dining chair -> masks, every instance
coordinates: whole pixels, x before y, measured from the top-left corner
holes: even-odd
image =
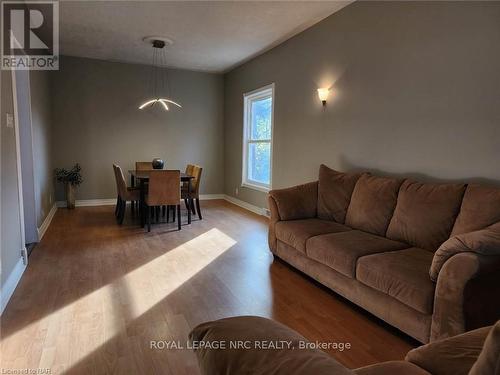
[[[186,167],[185,174],[190,175],[192,175],[193,170],[194,166],[195,165],[189,164]]]
[[[119,182],[117,171],[117,165],[115,164],[113,164],[113,171],[115,179],[117,194],[117,199],[115,209],[115,217],[119,218],[118,217],[120,211],[121,203],[120,193]]]
[[[127,186],[121,167],[113,163],[113,168],[114,170],[118,196],[117,199],[117,205],[115,209],[115,214],[120,225],[123,223],[124,218],[126,209],[126,205],[127,201],[134,202],[138,202],[140,198],[140,193],[138,189],[131,187],[127,187]]]
[[[152,212],[151,208],[155,206],[157,213],[160,206],[176,206],[177,216],[178,230],[181,230],[181,225],[180,202],[181,197],[180,178],[180,170],[155,170],[150,172],[148,192],[145,198],[145,207],[146,211],[145,216],[147,220],[148,232],[151,230],[151,220]]]
[[[189,184],[187,181],[183,181],[182,184],[181,195],[184,200],[186,208],[186,210],[191,210],[191,206],[190,202],[187,197],[187,192]],[[186,167],[185,172],[186,175],[192,175],[194,165],[190,164],[189,163]]]
[[[136,162],[135,164],[136,170],[149,170],[153,169],[152,162]]]
[[[121,204],[121,200],[119,192],[119,186],[116,169],[117,165],[113,164],[113,172],[115,180],[116,185],[117,195],[115,210],[115,217],[119,218],[118,217],[119,209]]]
[[[152,162],[136,161],[135,164],[135,170],[137,171],[148,170],[152,170],[153,168]],[[135,181],[131,183],[134,184],[138,183]],[[140,209],[139,207],[138,205],[138,209]],[[134,206],[133,204],[132,207]],[[146,183],[147,185],[147,182]]]
[[[188,184],[183,185],[182,194],[182,198],[185,201],[187,209],[191,209],[191,210],[194,215],[198,214],[199,219],[201,220],[202,216],[200,208],[199,190],[200,186],[202,170],[203,168],[197,165],[188,165],[186,169],[186,174],[193,176],[190,186],[192,190],[188,191]],[[196,209],[194,208],[196,203]]]

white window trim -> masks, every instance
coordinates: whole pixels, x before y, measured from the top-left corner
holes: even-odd
[[[273,175],[272,171],[273,159],[274,122],[275,88],[275,83],[270,84],[265,86],[244,94],[243,97],[244,106],[243,111],[243,123],[242,172],[242,181],[241,186],[266,193],[272,189],[272,179]],[[247,110],[250,101],[257,98],[269,96],[270,93],[272,101],[271,116],[271,139],[263,140],[250,140],[250,117],[251,113]],[[269,142],[270,144],[270,180],[269,185],[260,183],[256,181],[247,180],[248,143]]]

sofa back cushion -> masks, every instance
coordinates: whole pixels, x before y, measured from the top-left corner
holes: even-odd
[[[403,180],[373,176],[364,173],[358,180],[355,186],[347,212],[345,224],[356,229],[382,236],[386,234],[387,228],[392,217],[397,201],[398,192]]]
[[[500,188],[487,187],[478,185],[469,185],[466,190],[462,203],[460,211],[452,231],[452,236],[474,231],[484,228],[492,224],[500,221]]]
[[[341,173],[329,168],[322,164],[319,171],[318,194],[318,217],[327,220],[333,220],[344,225],[346,214],[354,187],[361,174],[359,173]]]
[[[428,184],[405,180],[400,188],[394,214],[390,222],[387,232],[387,237],[394,240],[403,241],[426,250],[435,251],[444,241],[448,239],[459,211],[465,188],[465,184]]]

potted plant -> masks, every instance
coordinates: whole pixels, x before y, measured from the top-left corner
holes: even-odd
[[[81,166],[77,163],[72,169],[68,170],[61,168],[55,168],[55,175],[58,182],[62,182],[64,184],[68,209],[75,209],[75,187],[79,186],[83,181],[81,174]]]

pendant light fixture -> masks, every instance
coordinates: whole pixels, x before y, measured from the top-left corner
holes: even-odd
[[[139,106],[139,110],[152,107],[158,104],[165,110],[168,111],[172,105],[182,108],[180,104],[168,98],[170,89],[168,75],[168,71],[166,68],[166,44],[170,45],[173,43],[169,39],[162,37],[147,37],[143,39],[146,43],[151,44],[153,48],[152,67],[151,66],[150,89],[152,92],[150,98]]]

